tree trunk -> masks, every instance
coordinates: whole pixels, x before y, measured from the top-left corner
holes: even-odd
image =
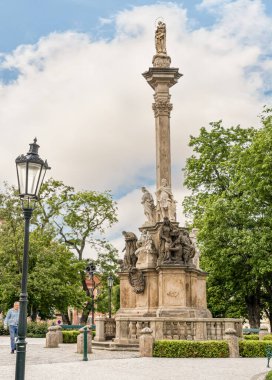
[[[248,316],[250,327],[251,328],[259,328],[260,326],[261,315],[260,298],[256,295],[250,295],[245,297],[246,307],[247,305]]]
[[[62,320],[64,324],[72,325],[71,324],[71,322],[69,318],[68,312],[63,313],[61,314],[62,316]]]
[[[89,314],[92,308],[92,304],[91,302],[87,302],[85,307],[83,308],[82,313],[80,320],[80,324],[86,324],[89,316]]]
[[[35,322],[37,317],[37,311],[33,306],[31,309],[31,315],[30,315],[32,323],[33,322]]]
[[[92,309],[92,301],[90,300],[89,302],[89,299],[86,303],[85,307],[83,308],[81,317],[80,319],[80,323],[82,324],[86,324],[88,319],[89,314]],[[85,279],[85,272],[82,276],[82,285],[83,289],[85,292],[87,297],[90,299],[90,292],[87,286]]]
[[[268,309],[263,310],[265,311],[265,314],[269,321],[270,326],[270,330],[272,333],[272,311],[270,308]]]

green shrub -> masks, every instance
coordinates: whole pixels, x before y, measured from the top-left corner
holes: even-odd
[[[27,336],[30,337],[45,337],[48,330],[49,324],[46,322],[29,322],[27,325]]]
[[[247,357],[251,358],[256,357],[266,357],[265,350],[268,345],[272,348],[272,341],[249,341],[243,340],[245,341],[239,341],[239,346],[240,356],[243,357]]]
[[[0,336],[7,335],[9,335],[9,330],[7,329],[6,331],[4,328],[4,324],[2,323],[0,323]]]
[[[154,342],[153,356],[156,357],[181,358],[204,357],[202,358],[222,358],[229,357],[229,352],[228,345],[226,341],[197,341],[175,340],[162,340]]]
[[[63,334],[63,343],[76,343],[77,341],[77,336],[81,333],[77,330],[72,330],[68,331],[64,331],[62,332]]]
[[[268,334],[268,335],[263,336],[263,340],[272,340],[272,334]]]
[[[27,333],[27,337],[30,338],[44,338],[45,336],[45,334],[41,334]]]
[[[259,335],[255,334],[251,334],[249,335],[245,335],[242,337],[246,340],[256,340],[254,341],[259,340]]]
[[[272,371],[269,371],[266,376],[265,379],[266,380],[272,380]]]

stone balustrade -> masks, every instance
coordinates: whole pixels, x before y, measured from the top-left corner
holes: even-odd
[[[235,329],[237,336],[242,336],[242,321],[239,319],[217,318],[194,318],[160,317],[145,317],[141,318],[137,317],[132,317],[128,318],[124,317],[118,317],[116,320],[116,335],[115,342],[123,343],[125,344],[138,342],[142,330],[147,327],[152,329],[155,340],[161,340],[165,339],[172,340],[220,340],[224,339],[224,332],[228,329]]]

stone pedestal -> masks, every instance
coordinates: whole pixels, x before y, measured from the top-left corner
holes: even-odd
[[[94,341],[105,341],[105,317],[97,317],[95,320],[96,329],[96,333],[94,339]]]
[[[224,339],[227,341],[229,349],[229,357],[232,358],[239,358],[239,347],[237,333],[233,328],[228,328],[227,330],[226,328],[224,335]]]
[[[48,332],[46,335],[46,348],[58,348],[59,342],[59,335],[57,331],[58,331],[58,326],[52,326],[48,328]]]
[[[83,353],[84,349],[84,328],[79,329],[80,333],[77,338],[77,353]],[[89,328],[87,328],[87,351],[88,353],[92,353],[92,336],[91,332]]]
[[[154,338],[152,335],[153,330],[147,327],[142,330],[141,331],[141,335],[139,339],[139,348],[140,356],[143,357],[152,357],[153,355]]]
[[[128,276],[128,272],[124,272],[120,273],[120,308],[117,315],[123,316],[123,315],[155,316],[159,317],[168,316],[174,316],[196,318],[210,318],[211,314],[207,308],[206,297],[206,273],[195,268],[177,265],[159,266],[155,269],[142,269],[145,281],[145,288],[142,294],[136,294],[129,282]]]
[[[57,328],[57,332],[59,343],[62,344],[63,342],[63,338],[62,327],[58,325],[55,327]]]

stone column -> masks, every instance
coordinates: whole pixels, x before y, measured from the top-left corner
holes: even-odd
[[[154,337],[152,336],[153,330],[148,327],[145,327],[145,328],[141,330],[141,335],[139,339],[139,348],[140,356],[143,357],[152,357],[153,355]]]
[[[171,160],[170,137],[170,113],[172,109],[172,105],[170,102],[169,88],[175,84],[182,75],[179,73],[177,68],[161,67],[153,67],[143,74],[144,77],[155,92],[154,96],[155,102],[152,107],[155,115],[156,135],[156,174],[157,190],[161,185],[162,179],[166,179],[169,187],[171,188]]]
[[[105,317],[97,317],[95,320],[96,329],[96,333],[94,339],[94,341],[105,341]]]
[[[229,347],[229,357],[232,358],[238,358],[239,356],[239,347],[237,334],[235,329],[229,328],[225,330],[224,334],[224,338],[227,342]]]
[[[58,328],[58,326],[51,326],[48,328],[48,332],[46,335],[46,348],[58,348],[59,341],[59,337],[57,332]]]

